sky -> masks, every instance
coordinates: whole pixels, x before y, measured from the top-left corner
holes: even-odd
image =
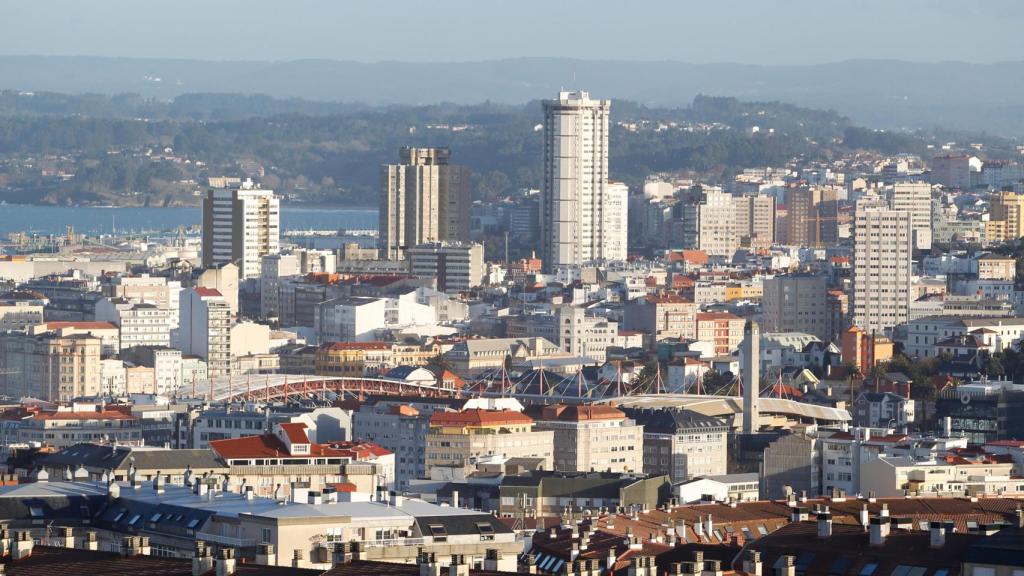
[[[1,0],[0,5],[0,54],[83,55],[230,60],[293,60],[311,58],[364,61],[474,61],[521,57],[546,57],[794,65],[866,58],[931,62],[949,60],[983,63],[1024,59],[1024,0],[539,0],[162,0]]]

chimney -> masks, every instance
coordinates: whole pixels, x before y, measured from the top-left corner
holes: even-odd
[[[82,543],[82,550],[97,551],[98,549],[98,543],[99,545],[97,534],[95,531],[88,531],[83,538]]]
[[[936,549],[941,548],[945,545],[946,537],[946,529],[944,523],[940,521],[932,521],[929,523],[930,533],[930,547]]]
[[[525,573],[533,575],[537,574],[536,555],[532,553],[528,553],[526,557],[524,564]],[[614,559],[614,558],[614,552],[610,550],[610,558]],[[422,570],[421,568],[421,576],[424,576]],[[612,564],[614,564],[614,560],[613,560]]]
[[[861,509],[859,513],[859,522],[862,527],[867,528],[868,526],[870,516],[867,505],[863,504]]]
[[[947,416],[943,418],[943,438],[952,438],[952,421],[951,417]]]
[[[756,550],[748,550],[747,557],[743,560],[742,571],[747,574],[753,576],[762,576],[762,569],[763,569],[760,552]]]
[[[243,495],[245,499],[250,501],[254,500],[255,495],[254,492],[254,486],[248,485],[244,487]]]
[[[213,570],[214,566],[214,562],[210,550],[203,541],[196,541],[196,547],[192,563],[192,576],[201,576]]]
[[[451,562],[448,567],[447,576],[470,576],[470,567],[466,560],[464,555],[451,555]]]
[[[887,503],[883,503],[879,515],[882,518],[888,519],[890,515],[889,512],[888,505]]]
[[[294,568],[301,568],[305,566],[304,555],[302,549],[294,549],[293,553],[293,557],[291,566]]]
[[[871,546],[884,546],[887,537],[889,533],[890,526],[888,518],[880,517],[875,517],[870,519],[869,534],[869,541]]]
[[[796,576],[795,561],[795,557],[791,555],[785,555],[780,558],[781,562],[779,566],[776,570],[776,576]]]
[[[400,507],[404,505],[404,498],[401,494],[396,491],[389,491],[389,497],[390,505],[394,507]]]
[[[302,485],[298,482],[290,482],[290,490],[292,502],[297,503],[307,503],[308,499],[308,488]]]
[[[277,564],[277,560],[273,544],[264,542],[258,545],[255,557],[255,564],[269,566],[273,566]]]
[[[0,557],[5,556],[12,553],[12,542],[11,544],[12,534],[7,525],[2,525],[0,528]],[[16,538],[16,534],[12,537]]]
[[[34,544],[30,531],[20,531],[15,533],[15,540],[12,544],[11,557],[15,561],[27,558],[32,555]]]
[[[500,551],[496,549],[487,549],[485,552],[485,556],[483,564],[483,570],[496,572],[501,570],[500,565],[502,556]]]
[[[60,533],[59,538],[60,545],[65,548],[71,549],[75,548],[75,540],[72,527],[61,527],[59,530]]]
[[[718,560],[710,560],[704,562],[704,568],[703,566],[702,576],[722,576],[721,562]]]
[[[235,573],[235,552],[234,548],[221,548],[217,555],[217,559],[214,563],[214,567],[216,570],[217,576],[230,576]]]
[[[656,569],[652,557],[648,556],[634,556],[627,572],[627,576],[656,576]]]
[[[711,513],[707,515],[706,522],[706,532],[709,538],[713,537],[714,531],[714,526]]]
[[[322,489],[323,501],[325,503],[337,503],[337,491],[332,487],[326,487]]]
[[[817,535],[819,539],[829,539],[832,535],[832,516],[827,506],[822,511],[817,512]]]
[[[195,493],[197,496],[204,497],[208,494],[209,486],[204,478],[197,481],[195,485]]]
[[[1019,506],[1015,511],[1015,520],[1017,528],[1024,528],[1024,511]]]
[[[459,492],[456,490],[452,492],[451,499],[451,503],[452,507],[458,508],[460,505],[459,496]]]
[[[165,490],[165,481],[160,471],[158,471],[153,481],[153,485],[154,491],[158,494],[164,494]]]
[[[421,552],[417,558],[417,562],[419,570],[419,576],[440,576],[440,567],[436,561],[436,557],[434,553],[429,553]]]
[[[612,546],[608,548],[606,560],[606,567],[610,572],[615,564],[617,560],[617,556],[615,550],[616,549]]]
[[[307,495],[307,500],[308,504],[315,505],[319,505],[323,504],[323,497],[321,491],[309,491]]]
[[[671,576],[683,576],[684,572],[683,571],[683,566],[682,562],[674,562],[670,565],[668,575]]]
[[[806,507],[799,506],[791,509],[791,522],[795,523],[808,520],[809,518],[809,509]]]

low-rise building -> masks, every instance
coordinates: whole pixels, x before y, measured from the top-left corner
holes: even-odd
[[[535,430],[533,419],[521,412],[510,410],[491,410],[474,408],[455,412],[433,412],[430,421],[430,430],[426,437],[425,469],[442,468],[452,469],[451,476],[463,476],[474,468],[477,460],[483,457],[496,455],[511,458],[517,457],[542,459],[544,469],[552,470],[554,432]]]
[[[229,467],[231,478],[252,487],[257,496],[289,497],[300,485],[304,488],[318,491],[344,483],[350,484],[354,491],[366,494],[374,494],[380,486],[394,486],[394,455],[389,451],[372,443],[314,443],[309,440],[304,422],[275,423],[271,433],[212,441],[209,446]]]
[[[624,412],[612,406],[596,405],[555,405],[544,407],[536,421],[535,430],[551,430],[554,434],[554,469],[559,471],[576,472],[600,471],[617,473],[643,471],[643,427],[627,417]]]
[[[649,475],[668,475],[675,483],[698,477],[724,475],[727,471],[727,462],[729,425],[724,421],[687,410],[667,410],[627,409],[624,413],[644,428],[643,454],[644,462],[643,472]]]

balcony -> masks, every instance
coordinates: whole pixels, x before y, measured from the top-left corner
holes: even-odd
[[[196,532],[195,539],[207,542],[211,542],[234,548],[248,548],[255,547],[257,543],[256,539],[244,539],[207,533]]]

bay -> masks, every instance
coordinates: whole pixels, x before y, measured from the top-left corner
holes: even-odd
[[[69,225],[79,234],[95,235],[112,233],[145,232],[152,233],[174,231],[180,226],[188,227],[201,225],[201,209],[197,207],[136,207],[114,208],[23,205],[0,205],[0,237],[6,238],[9,233],[24,232],[41,235],[65,234]],[[377,211],[373,209],[328,207],[291,206],[286,204],[281,207],[281,230],[334,230],[343,229],[376,230],[378,223]]]

